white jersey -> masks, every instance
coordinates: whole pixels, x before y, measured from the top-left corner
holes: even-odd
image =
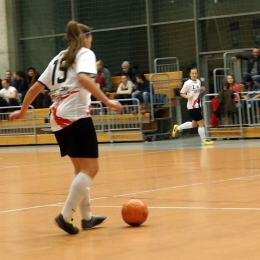
[[[51,108],[50,122],[52,131],[57,131],[62,129],[81,118],[90,117],[90,111],[91,93],[78,84],[77,75],[80,73],[90,74],[92,76],[96,76],[97,72],[96,65],[96,58],[94,53],[90,50],[86,48],[81,48],[79,52],[77,53],[74,64],[66,72],[60,68],[60,61],[66,51],[67,50],[61,52],[51,61],[46,69],[40,77],[38,81],[49,88],[53,103],[50,108]]]
[[[200,104],[199,103],[199,97],[201,90],[201,84],[200,80],[192,81],[194,80],[188,79],[184,84],[180,92],[180,93],[185,94],[189,96],[192,96],[193,98],[187,102],[187,108],[190,109],[199,108]]]

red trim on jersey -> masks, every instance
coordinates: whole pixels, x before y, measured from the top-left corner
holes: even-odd
[[[89,115],[90,117],[91,111],[91,107],[89,105],[86,113],[88,117]]]
[[[73,123],[74,121],[75,123],[75,120],[71,120],[67,119],[57,116],[57,112],[58,106],[59,106],[61,101],[67,98],[71,95],[79,92],[79,90],[75,90],[71,91],[69,94],[62,96],[58,101],[57,99],[57,103],[56,105],[52,107],[52,113],[55,121],[57,125],[58,125],[62,128],[64,128],[69,125]]]
[[[194,100],[192,106],[192,108],[195,108],[196,104],[198,103],[199,99],[198,98]]]

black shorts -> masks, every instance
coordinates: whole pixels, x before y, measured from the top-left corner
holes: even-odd
[[[54,132],[57,141],[60,148],[60,153],[62,157],[67,155],[73,158],[98,158],[98,145],[97,138],[94,126],[91,117],[87,118],[83,118],[76,121],[70,125],[61,130]]]
[[[201,108],[193,108],[195,109],[190,109],[188,110],[190,115],[191,119],[195,121],[199,121],[203,119],[202,113],[201,112]]]

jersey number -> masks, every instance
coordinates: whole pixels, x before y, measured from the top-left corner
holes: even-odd
[[[67,74],[67,70],[66,70],[63,68],[59,68],[59,70],[64,72],[64,77],[62,78],[58,78],[57,81],[58,83],[62,83],[66,81]],[[57,59],[54,63],[54,66],[52,76],[52,85],[55,85],[55,75],[58,62],[58,61]]]

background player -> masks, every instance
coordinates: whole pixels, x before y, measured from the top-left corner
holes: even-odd
[[[212,145],[214,142],[206,139],[203,117],[201,111],[200,99],[200,95],[204,90],[205,92],[205,87],[201,86],[201,81],[197,79],[198,75],[198,73],[197,68],[191,68],[190,71],[189,76],[190,74],[190,79],[185,82],[180,92],[181,97],[187,99],[187,108],[189,112],[192,122],[187,122],[180,125],[174,125],[172,133],[172,136],[175,137],[177,132],[177,131],[181,131],[185,129],[195,128],[198,127],[198,132],[202,142],[202,145]]]

